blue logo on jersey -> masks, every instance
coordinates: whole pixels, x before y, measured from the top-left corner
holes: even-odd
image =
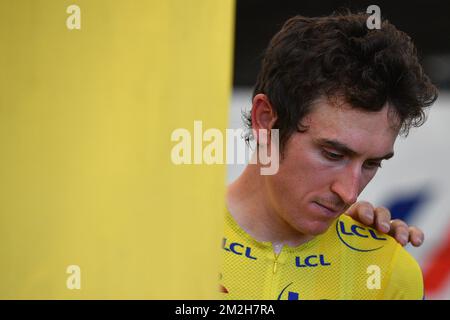
[[[350,249],[361,252],[368,252],[377,250],[383,247],[384,245],[373,247],[368,247],[362,240],[356,241],[356,245],[354,244],[356,239],[364,238],[373,239],[377,241],[386,241],[388,238],[378,236],[376,232],[372,229],[359,226],[360,225],[352,224],[347,230],[344,222],[338,220],[336,223],[336,231],[339,238],[341,242],[345,244]]]
[[[299,293],[297,292],[292,291],[288,291],[287,294],[287,300],[299,300]],[[280,293],[277,299],[277,300],[281,300],[282,296],[285,291],[293,282],[292,282],[283,288],[283,289]]]
[[[325,261],[324,255],[318,255],[320,256],[314,255],[310,255],[305,258],[302,264],[302,260],[300,256],[295,258],[295,263],[297,267],[316,267],[320,265],[321,266],[329,266],[332,264],[330,263]]]
[[[223,237],[222,248],[225,250],[233,253],[237,255],[243,255],[247,258],[254,260],[258,259],[257,258],[251,255],[251,247],[247,247],[237,242],[232,242],[231,244],[227,245],[227,239]]]

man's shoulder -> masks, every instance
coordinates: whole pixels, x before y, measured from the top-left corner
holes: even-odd
[[[384,252],[396,250],[401,247],[394,238],[386,234],[381,233],[373,228],[367,226],[355,220],[351,217],[345,214],[343,214],[337,219],[331,227],[328,233],[332,234],[340,244],[353,251],[362,253],[379,252]]]
[[[379,267],[383,277],[382,285],[384,288],[383,299],[420,299],[423,295],[423,281],[421,269],[414,257],[394,239],[390,236],[379,232],[372,228],[366,226],[346,215],[342,215],[336,222],[335,228],[335,232],[339,242],[346,247],[347,252],[352,250],[355,254],[354,264],[373,265]]]
[[[402,265],[418,268],[418,264],[411,254],[392,237],[390,235],[382,233],[355,220],[351,217],[344,214],[336,220],[333,230],[340,243],[349,249],[354,251],[366,254],[371,253],[383,255],[385,259],[391,260],[391,264],[399,263]]]
[[[396,253],[392,262],[390,277],[386,292],[386,299],[422,299],[424,296],[424,288],[422,272],[421,268],[413,256],[404,248],[400,246]]]

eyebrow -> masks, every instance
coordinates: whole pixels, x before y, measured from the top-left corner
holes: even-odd
[[[319,139],[315,142],[320,145],[330,147],[342,153],[351,157],[359,156],[358,155],[358,153],[346,145],[336,140],[323,139]],[[371,160],[387,160],[393,157],[394,156],[394,152],[389,152],[389,153],[381,157],[374,158],[368,159]]]

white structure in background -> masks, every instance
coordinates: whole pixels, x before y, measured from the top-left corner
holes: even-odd
[[[426,275],[432,258],[448,239],[450,232],[450,93],[441,93],[438,100],[431,109],[426,123],[420,128],[412,128],[408,137],[397,139],[394,158],[385,162],[374,179],[363,192],[359,199],[369,201],[376,205],[385,205],[394,198],[425,191],[429,193],[430,199],[422,204],[407,223],[419,226],[425,232],[426,242],[419,248],[414,248],[408,245],[407,249],[419,262]],[[229,128],[243,128],[242,111],[251,109],[251,89],[235,89],[230,110],[230,117]],[[427,293],[427,299],[450,299],[450,275],[448,272],[439,288],[431,294]],[[228,170],[228,182],[233,181],[244,169],[245,165],[229,165]],[[450,253],[447,253],[444,258],[448,259]],[[447,272],[450,268],[450,262],[448,261]]]

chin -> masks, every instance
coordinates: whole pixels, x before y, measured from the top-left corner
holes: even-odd
[[[305,223],[301,229],[303,230],[302,233],[314,236],[317,236],[324,233],[328,230],[331,225],[332,221],[314,220],[315,221],[310,221]]]

